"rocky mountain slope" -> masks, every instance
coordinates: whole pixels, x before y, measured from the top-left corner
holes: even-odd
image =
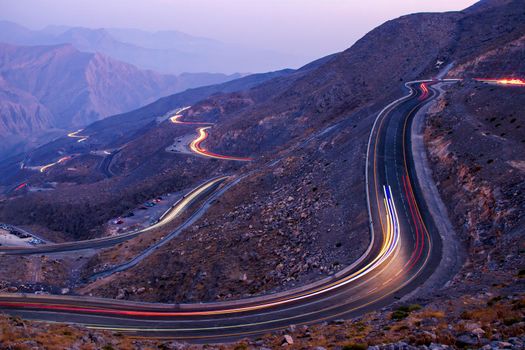
[[[124,290],[127,298],[138,300],[181,301],[213,300],[251,295],[303,283],[316,275],[331,274],[361,252],[347,249],[341,255],[333,247],[366,245],[366,232],[365,219],[362,173],[367,132],[377,111],[395,96],[391,86],[402,86],[403,81],[431,76],[447,63],[456,61],[457,68],[476,61],[504,43],[513,48],[525,30],[522,13],[515,12],[520,2],[509,2],[505,6],[471,9],[461,13],[412,15],[389,22],[373,31],[349,49],[302,75],[268,82],[247,91],[232,95],[217,95],[196,104],[188,113],[188,119],[219,121],[210,136],[209,147],[223,153],[257,156],[267,160],[283,155],[287,161],[239,184],[237,189],[227,193],[218,212],[210,211],[203,223],[170,244],[162,253],[154,254],[129,272],[97,282],[88,292],[110,297],[119,295]],[[308,209],[318,203],[320,208],[325,208],[339,218],[355,218],[342,226],[321,211],[316,211],[317,226],[310,226]],[[343,132],[329,132],[290,155],[285,152],[331,124]],[[124,169],[131,169],[142,160],[135,159],[136,152],[130,147],[123,151],[117,163]],[[302,193],[305,183],[314,183],[320,191],[321,200],[311,193]],[[477,72],[458,68],[451,73],[453,77],[470,77]],[[146,293],[135,295],[128,286],[151,286]],[[180,266],[172,275],[167,268],[159,275],[157,267],[164,263],[168,266]],[[96,266],[112,260],[113,253],[97,258]],[[259,258],[244,257],[236,252],[250,251]],[[138,149],[144,149],[149,140],[136,140]],[[253,217],[260,218],[262,226],[244,218]],[[276,193],[290,194],[292,200],[281,199]],[[194,261],[195,271],[180,262]],[[352,193],[352,199],[336,197],[341,193]],[[167,253],[180,250],[186,252],[183,257]],[[370,76],[369,65],[377,67],[377,73]],[[319,229],[332,222],[329,232]],[[523,72],[520,66],[506,74]],[[339,169],[346,160],[351,168]],[[295,177],[307,181],[297,186]],[[311,265],[302,266],[305,261],[317,261]],[[487,38],[474,43],[472,37]],[[268,232],[272,232],[267,243],[263,243]],[[212,259],[204,259],[201,253],[211,255]],[[507,61],[512,55],[497,58]],[[310,201],[306,205],[296,197]],[[305,216],[295,218],[290,212]],[[323,180],[315,177],[322,172]],[[345,149],[354,151],[352,157]],[[265,187],[265,180],[273,186]],[[426,44],[419,42],[424,36]],[[217,227],[222,235],[217,236]]]
[[[104,158],[91,156],[90,150],[115,149],[127,144],[141,146],[141,144],[133,141],[140,135],[157,130],[171,131],[163,143],[157,138],[146,148],[167,146],[173,142],[172,138],[178,134],[176,129],[164,128],[170,125],[166,120],[166,113],[217,93],[248,89],[271,79],[290,75],[294,71],[288,70],[269,73],[252,75],[221,84],[192,89],[163,98],[151,104],[134,111],[110,117],[90,125],[83,130],[81,134],[90,135],[88,139],[80,143],[75,139],[67,137],[62,137],[48,144],[31,151],[29,155],[21,155],[9,158],[0,163],[1,180],[4,190],[8,191],[13,185],[22,181],[26,181],[37,186],[44,184],[54,176],[59,175],[61,183],[92,183],[93,188],[100,186],[106,187],[101,180],[105,177],[100,171],[100,162]],[[160,155],[164,155],[166,170],[159,172],[157,166],[150,168],[145,164],[146,173],[137,177],[125,178],[113,185],[118,186],[126,193],[133,187],[129,188],[130,180],[135,178],[135,185],[145,186],[149,188],[144,194],[152,190],[163,193],[158,191],[157,177],[144,181],[146,177],[156,173],[161,174],[167,184],[173,181],[173,158],[158,148]],[[75,160],[85,169],[87,164],[87,173],[53,171],[47,174],[41,174],[32,170],[20,169],[20,164],[42,164],[53,162],[56,156],[64,153],[77,155]],[[96,209],[99,214],[81,216],[89,219],[88,231],[94,228],[92,219],[97,220],[97,226],[117,214],[113,209],[100,211]],[[97,197],[101,207],[113,208],[121,206],[113,201],[112,194],[107,197],[103,195]],[[46,221],[49,216],[48,211],[38,211],[41,220]],[[52,216],[56,217],[57,223],[61,221],[59,210],[52,209]],[[127,199],[119,202],[125,206],[117,211],[126,209],[130,205]],[[136,193],[133,189],[129,195],[136,199],[130,198],[132,204],[137,200]],[[83,193],[92,199],[96,199],[88,193],[94,189],[88,189],[87,192],[77,192],[77,195]],[[17,211],[16,206],[9,205],[6,209]],[[138,150],[138,152],[148,157],[151,153]],[[66,196],[68,202],[72,197]],[[89,204],[89,208],[96,208]],[[89,212],[91,209],[83,208]]]
[[[218,83],[234,78],[221,75],[197,74],[188,74],[180,76],[161,75],[150,71],[140,70],[131,65],[117,61],[98,53],[93,54],[80,52],[69,45],[47,46],[16,46],[0,43],[0,84],[2,97],[0,101],[1,114],[0,131],[2,135],[13,139],[11,143],[3,143],[0,150],[5,154],[13,146],[25,139],[36,138],[57,129],[74,130],[111,115],[134,109],[157,99],[161,96],[198,86]]]
[[[88,277],[143,250],[181,222],[88,257],[81,261],[59,257],[60,264],[77,264],[81,276],[66,276],[61,282],[75,293],[136,300],[175,302],[222,300],[268,293],[310,282],[333,273],[356,258],[369,243],[363,173],[367,138],[375,116],[387,103],[403,94],[403,81],[434,76],[450,62],[454,67],[447,76],[465,80],[448,91],[430,112],[425,136],[434,176],[469,259],[446,287],[436,286],[421,299],[358,319],[351,323],[337,322],[315,328],[293,328],[264,340],[237,344],[245,348],[288,346],[293,349],[314,346],[357,349],[403,340],[413,346],[429,347],[435,342],[455,347],[520,348],[523,334],[523,202],[522,116],[524,89],[485,85],[471,78],[525,76],[522,57],[525,19],[522,0],[485,1],[465,11],[445,14],[416,14],[385,23],[344,52],[238,91],[210,95],[191,102],[192,107],[184,113],[186,120],[215,122],[205,147],[216,152],[254,157],[253,163],[236,163],[165,152],[178,136],[195,135],[195,127],[175,125],[161,117],[127,133],[93,138],[86,151],[63,140],[43,148],[38,156],[48,160],[61,154],[79,153],[75,159],[44,174],[30,175],[22,172],[16,175],[35,184],[58,183],[53,192],[9,195],[0,206],[0,220],[23,224],[38,224],[78,238],[103,234],[103,221],[88,221],[93,214],[106,219],[125,213],[147,199],[164,193],[188,190],[205,179],[224,173],[249,174],[221,197],[203,217],[183,233],[127,271],[91,283]],[[118,125],[144,114],[159,116],[183,105],[184,101],[168,102],[177,96],[112,120]],[[86,152],[107,147],[122,147],[112,161],[115,177],[103,178],[95,159]],[[49,272],[38,283],[51,291],[56,285],[56,276]],[[66,169],[84,167],[82,177]],[[4,278],[6,285],[17,285],[14,276]],[[43,261],[40,266],[47,271],[51,262]],[[409,344],[391,345],[406,349]],[[447,348],[434,344],[433,349]]]

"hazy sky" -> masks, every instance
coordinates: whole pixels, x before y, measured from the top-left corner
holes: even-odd
[[[141,0],[0,0],[0,18],[16,22],[37,30],[49,24],[94,27],[129,27],[150,30],[178,30],[194,35],[212,38],[231,43],[236,43],[297,54],[312,59],[347,48],[368,31],[387,20],[409,13],[418,12],[460,10],[476,2],[475,0]]]

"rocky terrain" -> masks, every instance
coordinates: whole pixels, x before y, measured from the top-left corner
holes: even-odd
[[[32,153],[30,161],[52,161],[61,154],[75,154],[74,158],[44,174],[22,173],[30,183],[57,182],[53,192],[18,194],[0,205],[0,217],[5,221],[16,224],[38,224],[55,231],[64,231],[72,237],[81,238],[100,236],[102,223],[157,195],[187,189],[207,178],[226,173],[242,174],[252,170],[258,170],[224,195],[221,206],[214,206],[200,223],[130,271],[86,288],[92,293],[115,297],[128,286],[145,287],[149,292],[141,296],[128,296],[134,299],[192,301],[202,298],[210,300],[262,293],[307,282],[323,274],[331,274],[359,255],[366,243],[364,184],[362,176],[367,136],[375,115],[388,102],[400,94],[403,81],[436,74],[445,62],[459,60],[451,76],[469,77],[471,70],[463,68],[504,44],[513,47],[523,31],[523,15],[515,11],[518,2],[490,2],[462,13],[412,15],[388,22],[370,33],[345,52],[322,59],[294,72],[283,72],[231,93],[203,94],[200,102],[175,95],[132,113],[111,118],[84,130],[91,138],[81,144],[67,139],[58,140]],[[254,157],[256,161],[246,164],[169,154],[164,150],[179,136],[195,133],[195,127],[174,125],[163,116],[186,101],[195,104],[185,114],[185,120],[216,122],[206,146],[220,153]],[[121,148],[111,161],[112,172],[117,175],[109,179],[101,173],[96,157],[85,151],[109,148]],[[102,252],[91,261],[83,274],[109,263],[116,254]],[[189,258],[209,265],[185,264],[174,272],[164,272],[158,277],[158,263],[179,265]],[[193,284],[195,275],[201,276],[201,292],[186,294],[185,286]],[[466,49],[457,44],[471,40],[474,35],[488,39]],[[499,24],[496,32],[482,24],[488,21]],[[370,64],[377,67],[378,74],[368,75]],[[266,162],[281,159],[281,163],[268,167]],[[137,251],[124,244],[120,249]],[[252,257],[240,253],[246,251],[253,252]],[[214,257],[204,260],[202,254]],[[419,40],[425,36],[425,46]],[[218,286],[219,279],[227,282]],[[386,64],[383,57],[391,57]]]
[[[119,333],[92,330],[70,325],[36,323],[6,316],[0,317],[0,349],[124,349],[217,350],[261,350],[281,348],[298,350],[303,349],[325,350],[329,349],[346,350],[444,350],[452,349],[515,350],[523,349],[525,342],[525,324],[522,320],[524,316],[525,300],[523,295],[469,295],[443,303],[435,303],[423,307],[417,304],[405,304],[366,315],[350,321],[338,320],[312,326],[291,326],[287,329],[271,334],[258,336],[228,344],[206,345],[194,345],[168,340],[151,340],[126,336]]]
[[[525,143],[521,129],[525,120],[514,106],[518,106],[525,101],[525,94],[520,90],[477,83],[470,83],[453,89],[447,93],[446,98],[434,109],[429,117],[426,135],[428,150],[434,169],[434,176],[455,228],[468,251],[467,262],[453,283],[455,294],[477,289],[485,290],[491,286],[500,286],[515,290],[523,290],[523,281],[516,277],[525,266],[523,238],[525,191],[523,182],[524,170],[522,165]]]
[[[228,192],[210,209],[205,218],[137,266],[124,273],[100,280],[81,289],[81,293],[138,300],[178,302],[222,300],[286,289],[333,274],[359,257],[365,250],[369,241],[366,212],[355,204],[357,198],[365,199],[360,181],[349,181],[345,176],[350,170],[336,167],[337,163],[356,164],[363,162],[364,150],[350,154],[342,150],[351,146],[347,143],[339,143],[337,138],[320,146],[313,140],[301,150],[311,153],[310,159],[293,155],[287,156],[279,163],[243,180]],[[124,256],[138,242],[131,242],[116,249],[112,249],[96,257],[85,273],[98,270],[106,262],[115,263],[114,257]],[[346,142],[357,145],[359,137]],[[333,181],[328,183],[322,179],[329,176]],[[351,171],[360,172],[359,166]],[[203,260],[203,253],[209,258]],[[134,293],[142,287],[141,293]]]
[[[369,55],[371,42],[377,43],[376,37],[391,33],[399,35],[405,25],[409,27],[417,20],[411,16],[386,24],[370,34],[352,48],[289,84],[271,81],[239,94],[214,96],[197,104],[188,113],[188,119],[206,118],[220,121],[212,136],[211,145],[222,152],[246,154],[260,154],[264,157],[281,145],[288,145],[295,156],[271,170],[271,186],[264,195],[265,180],[246,180],[225,195],[224,204],[211,210],[202,223],[171,243],[169,247],[147,259],[129,272],[97,282],[94,289],[87,287],[88,292],[109,297],[122,296],[137,300],[187,301],[225,299],[279,290],[284,286],[301,284],[316,278],[312,272],[330,274],[359,254],[359,249],[333,257],[328,247],[366,244],[366,220],[361,173],[364,166],[364,150],[357,151],[365,142],[374,106],[362,107],[377,91],[365,87],[389,85],[387,83],[367,81],[364,89],[352,90],[363,71],[358,65],[357,56],[370,55],[362,62],[378,61],[382,51]],[[297,186],[292,187],[294,175],[320,189],[331,188],[334,193],[352,193],[346,200],[330,196],[320,204],[335,216],[325,215],[310,203],[296,203]],[[471,24],[470,32],[487,31],[474,25],[470,18],[452,14],[448,17],[427,16],[423,22],[428,25],[426,35],[448,21],[459,20],[462,27]],[[461,67],[477,62],[504,39],[495,35],[490,42],[485,41],[475,54],[462,51],[455,54],[466,59]],[[333,130],[312,141],[313,146],[295,148],[300,137],[331,123],[335,126]],[[490,20],[513,18],[505,24],[512,28],[519,20],[510,9],[489,14]],[[294,226],[295,218],[284,215],[282,211],[298,215],[300,224],[314,213],[318,225]],[[334,218],[348,217],[347,221],[335,226],[328,232],[318,229],[334,222]],[[468,77],[476,71],[457,68],[449,76]],[[513,30],[504,35],[510,48],[519,37]],[[174,274],[162,269],[162,273],[157,272],[159,264],[179,266]],[[444,45],[450,34],[441,32],[431,37]],[[136,295],[130,287],[145,287],[147,292]],[[316,199],[311,193],[297,195],[303,200]],[[345,191],[342,181],[353,179],[353,185]],[[469,36],[463,30],[456,33],[459,41]],[[397,50],[397,41],[393,42],[383,50]],[[336,123],[345,114],[352,116],[341,125]],[[329,74],[331,79],[324,84],[318,77]],[[386,76],[410,76],[410,73],[397,72]],[[309,95],[297,93],[315,85]],[[313,268],[304,262],[313,259],[318,266]],[[270,177],[269,170],[262,170],[262,179]],[[296,166],[297,160],[314,165],[308,166]],[[188,259],[207,262],[187,265]],[[262,227],[251,221],[254,216],[260,219]],[[279,186],[281,179],[276,174],[282,172],[285,185]],[[394,73],[401,64],[394,63],[390,68]],[[353,155],[350,159],[344,149],[353,149]],[[246,251],[254,252],[252,257],[239,254]],[[303,207],[308,208],[314,212],[300,213]],[[337,202],[343,212],[332,209]],[[427,53],[423,58],[433,68]],[[324,174],[310,180],[309,174]],[[283,210],[272,210],[276,202]],[[352,77],[352,83],[345,82],[346,77]],[[304,245],[304,241],[311,242],[315,240],[315,244]],[[286,99],[286,105],[275,102]],[[346,163],[349,167],[333,166]],[[347,231],[347,241],[341,239]],[[450,55],[457,48],[449,48]],[[468,87],[463,87],[462,91],[471,91]],[[480,16],[476,10],[471,16]],[[246,122],[254,119],[260,122]],[[251,193],[249,200],[246,193]],[[217,210],[221,215],[214,215]]]
[[[96,162],[88,163],[88,156],[62,139],[36,151],[33,159],[74,151],[79,154],[67,166],[87,164],[85,181],[71,175],[60,165],[48,173],[28,176],[31,182],[57,181],[56,190],[50,193],[7,195],[0,205],[0,220],[16,224],[39,224],[78,239],[100,235],[102,223],[127,211],[155,195],[191,188],[205,179],[224,173],[247,176],[225,194],[193,226],[129,270],[91,283],[87,279],[95,272],[130,258],[177,226],[178,221],[146,238],[139,238],[84,259],[77,267],[70,292],[122,299],[173,302],[224,300],[273,292],[304,284],[337,271],[360,255],[368,242],[363,172],[368,133],[378,111],[401,94],[404,81],[436,75],[446,64],[454,63],[448,77],[465,79],[452,87],[430,109],[426,119],[425,140],[435,182],[468,258],[462,268],[443,288],[436,288],[422,296],[413,295],[389,308],[347,322],[340,321],[309,327],[299,326],[257,339],[221,347],[239,349],[289,347],[296,348],[372,349],[523,348],[524,320],[523,307],[524,259],[523,232],[525,212],[523,115],[520,108],[525,102],[524,88],[483,84],[472,78],[525,77],[522,57],[525,20],[522,1],[498,0],[484,1],[466,11],[443,14],[421,14],[403,17],[378,27],[345,52],[321,60],[299,70],[256,83],[246,88],[203,96],[191,102],[193,106],[184,113],[186,120],[214,122],[206,147],[219,153],[253,157],[255,161],[243,164],[165,152],[175,138],[196,132],[193,126],[177,126],[160,117],[184,103],[173,97],[136,112],[108,119],[115,123],[101,132],[93,125],[93,140],[86,144],[89,150],[123,146],[111,163],[116,175],[110,178],[102,176]],[[112,131],[145,113],[152,118],[108,141]],[[139,342],[133,346],[176,348],[179,344]],[[117,347],[128,338],[105,335],[103,340]],[[49,273],[46,286],[50,291],[59,287]],[[11,276],[5,287],[15,287],[19,280]],[[20,181],[19,173],[9,181]],[[51,262],[41,261],[47,270]],[[96,213],[98,221],[88,219]]]

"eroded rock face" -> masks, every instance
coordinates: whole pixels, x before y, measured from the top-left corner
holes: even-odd
[[[503,281],[515,281],[518,266],[523,266],[522,248],[523,236],[525,193],[524,172],[521,166],[525,152],[525,141],[523,134],[525,119],[519,108],[525,101],[523,90],[469,82],[451,88],[444,99],[431,113],[427,122],[426,139],[436,182],[460,235],[469,247],[470,259],[462,273],[465,279],[480,288],[487,283],[491,285]],[[515,47],[509,46],[508,50],[500,49],[499,54],[515,55]],[[521,62],[512,68],[518,70],[524,68]],[[484,69],[478,68],[478,75],[488,74]],[[486,58],[482,57],[478,63],[479,67],[485,67],[480,63]]]

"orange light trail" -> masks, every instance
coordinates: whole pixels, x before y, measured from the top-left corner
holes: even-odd
[[[77,134],[84,130],[82,129],[81,129],[74,132],[69,133],[67,136],[71,138],[76,138],[78,143],[82,142],[88,139],[89,137],[90,136],[85,136],[79,135]]]
[[[496,84],[502,85],[521,86],[525,86],[525,80],[517,78],[512,78],[492,79],[483,79],[477,78],[476,81],[480,81],[480,82]]]
[[[205,149],[200,145],[208,138],[208,134],[207,130],[214,124],[209,122],[187,122],[179,120],[184,116],[180,114],[176,114],[169,118],[171,122],[175,124],[190,125],[207,125],[209,126],[197,128],[199,134],[197,138],[191,142],[190,147],[191,151],[202,156],[212,158],[225,160],[240,161],[252,161],[254,158],[242,157],[238,157],[222,155],[210,152]]]
[[[202,127],[198,129],[199,135],[196,139],[191,142],[190,148],[193,152],[202,156],[218,159],[226,160],[241,161],[252,161],[254,158],[242,157],[236,157],[216,154],[208,151],[200,145],[206,140],[208,136],[208,132],[206,130],[210,128],[210,126],[206,127]]]
[[[42,173],[43,173],[48,169],[56,165],[64,162],[72,158],[70,156],[66,156],[59,159],[59,160],[53,163],[48,164],[41,167],[39,171]]]
[[[190,125],[210,125],[213,123],[203,122],[187,122],[179,120],[184,116],[178,114],[171,117],[170,116],[170,121],[175,124]]]

